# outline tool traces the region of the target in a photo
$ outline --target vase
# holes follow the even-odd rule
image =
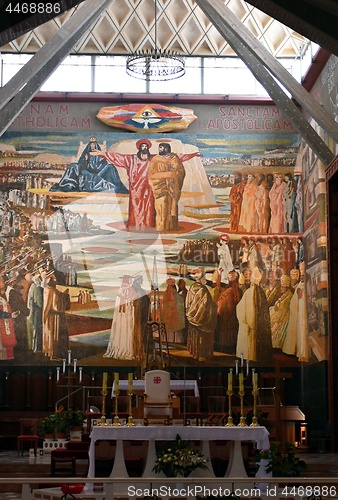
[[[176,496],[182,497],[180,496],[185,496],[185,492],[186,488],[188,483],[183,482],[182,480],[185,477],[180,474],[179,473],[176,477],[177,480],[175,484],[174,482],[174,489],[177,489],[179,492],[180,493]],[[183,489],[184,491],[182,491]]]
[[[74,427],[70,432],[70,440],[73,441],[81,441],[81,437],[83,432],[83,427]]]

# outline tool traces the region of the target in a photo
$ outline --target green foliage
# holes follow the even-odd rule
[[[300,473],[306,469],[306,463],[295,456],[295,449],[292,443],[287,443],[283,451],[281,447],[281,443],[277,442],[271,442],[270,449],[259,452],[255,459],[258,462],[263,459],[267,461],[266,468],[266,473],[272,473],[273,477],[299,477]]]
[[[40,420],[38,428],[39,430],[39,434],[43,435],[44,436],[50,434],[54,434],[56,430],[56,416],[55,414],[44,417],[42,420]]]
[[[83,426],[86,419],[86,414],[82,411],[75,408],[71,409],[69,409],[66,413],[66,417],[69,422],[70,428],[71,429],[75,427],[81,427]]]
[[[199,468],[204,470],[208,469],[207,461],[204,457],[200,450],[194,449],[190,441],[183,441],[177,433],[175,441],[166,444],[166,445],[157,455],[156,464],[153,469],[156,473],[163,472],[168,477],[176,477],[180,475],[186,477],[194,470]]]
[[[86,414],[80,410],[75,409],[71,409],[67,411],[60,407],[56,412],[42,419],[39,424],[39,431],[41,435],[54,434],[58,432],[68,434],[72,428],[77,427],[82,427],[86,418]]]

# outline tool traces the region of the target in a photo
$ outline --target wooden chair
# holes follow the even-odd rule
[[[144,413],[144,425],[148,425],[149,419],[160,420],[167,425],[171,425],[173,413],[170,386],[170,373],[163,370],[151,370],[145,373]]]
[[[37,432],[38,422],[38,418],[21,418],[20,421],[20,435],[17,437],[18,455],[21,453],[23,456],[24,447],[24,443],[29,443],[29,447],[34,449],[34,454],[36,458],[37,452],[38,441],[39,437]]]
[[[208,417],[206,421],[205,420],[205,425],[224,425],[228,415],[226,410],[227,400],[227,396],[208,396]]]
[[[196,426],[203,425],[203,419],[207,417],[206,413],[201,411],[200,406],[200,396],[185,396],[182,400],[184,410],[183,414],[184,420],[184,425],[190,425],[190,420],[195,418]]]

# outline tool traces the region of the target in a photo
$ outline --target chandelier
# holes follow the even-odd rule
[[[154,5],[155,10],[154,21],[155,36],[154,37],[154,49],[143,51],[137,51],[129,56],[128,56],[126,64],[126,70],[127,74],[133,77],[145,80],[156,81],[164,81],[176,79],[184,75],[185,73],[185,62],[183,57],[178,53],[166,49],[162,50],[157,48],[157,1],[155,0]]]

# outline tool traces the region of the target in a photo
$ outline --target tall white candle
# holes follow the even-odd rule
[[[56,380],[59,381],[60,377],[60,367],[57,367],[56,376]]]
[[[228,374],[228,390],[229,392],[232,391],[233,383],[233,373],[231,368]]]

